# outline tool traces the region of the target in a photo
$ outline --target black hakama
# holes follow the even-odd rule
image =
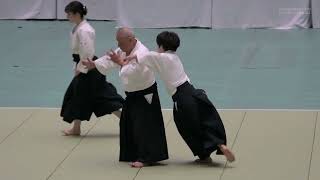
[[[93,69],[86,74],[82,73],[74,77],[66,91],[63,101],[62,108],[60,114],[64,121],[71,123],[75,119],[83,121],[85,120],[89,121],[92,114],[93,113],[98,117],[106,115],[118,110],[122,107],[124,100],[117,92],[116,88],[110,83],[106,81],[106,76],[99,73],[97,69]],[[79,55],[73,55],[75,62],[79,63],[80,60]],[[98,58],[95,57],[94,60]]]
[[[120,161],[130,162],[139,161],[145,163],[150,163],[164,160],[168,158],[168,152],[163,119],[159,97],[157,89],[157,83],[148,88],[144,90],[132,92],[126,92],[127,97],[123,106],[120,122]],[[144,96],[152,93],[152,101],[148,102]]]
[[[180,134],[195,156],[199,156],[200,158],[204,158],[209,157],[211,153],[217,150],[216,154],[222,154],[218,146],[222,144],[226,145],[226,135],[224,126],[222,121],[216,109],[207,96],[204,90],[199,89],[195,89],[189,82],[186,82],[178,87],[176,93],[172,97],[174,104],[173,110],[174,118],[175,123]]]

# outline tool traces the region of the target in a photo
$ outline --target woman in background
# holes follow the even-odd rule
[[[113,113],[120,118],[122,105],[124,100],[117,92],[116,88],[110,83],[106,81],[106,76],[102,75],[96,69],[89,71],[81,62],[84,60],[90,59],[94,60],[98,58],[94,56],[95,50],[95,31],[91,25],[86,21],[84,17],[87,13],[87,8],[81,2],[73,1],[68,4],[65,8],[68,20],[75,25],[71,33],[71,41],[73,61],[76,63],[75,70],[75,76],[71,82],[64,96],[62,108],[60,114],[64,121],[69,123],[73,123],[73,127],[63,131],[64,135],[69,136],[77,136],[81,134],[81,122],[85,120],[89,121],[93,112],[98,117]]]

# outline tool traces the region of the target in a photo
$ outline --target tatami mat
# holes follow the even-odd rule
[[[318,169],[320,165],[320,125],[317,121],[318,111],[284,111],[226,110],[219,111],[223,120],[227,131],[228,145],[235,151],[237,161],[230,164],[226,162],[224,157],[212,155],[213,163],[205,165],[195,163],[192,154],[183,141],[178,133],[172,118],[172,113],[169,109],[163,111],[166,123],[166,132],[168,143],[170,159],[162,162],[159,166],[146,167],[139,169],[129,167],[127,163],[118,163],[119,149],[119,120],[113,115],[105,116],[99,119],[94,118],[89,122],[83,123],[82,137],[64,137],[59,131],[70,126],[62,122],[59,116],[59,109],[31,108],[27,109],[19,108],[0,108],[0,136],[1,140],[0,149],[0,179],[50,179],[55,180],[86,179],[103,180],[107,179],[120,180],[129,180],[133,179],[140,180],[159,179],[173,180],[177,179],[226,180],[249,180],[254,179],[265,180],[282,180],[286,179],[295,180],[316,180],[320,176]]]

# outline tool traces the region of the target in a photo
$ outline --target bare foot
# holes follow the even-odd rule
[[[220,145],[220,149],[223,153],[224,155],[227,159],[227,161],[231,162],[235,161],[235,156],[231,150],[226,146],[224,145]]]
[[[137,162],[130,163],[131,167],[137,168],[141,168],[145,166],[144,165],[142,162],[136,161]]]
[[[79,131],[77,131],[73,129],[69,129],[67,130],[63,130],[62,132],[64,136],[80,136],[81,132]]]
[[[207,164],[213,163],[212,162],[212,161],[211,157],[208,157],[204,159],[199,159],[195,160],[196,163]]]

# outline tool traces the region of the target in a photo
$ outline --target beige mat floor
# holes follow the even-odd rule
[[[176,180],[180,179],[189,180],[274,180],[318,180],[320,176],[320,122],[318,122],[318,110],[220,110],[227,132],[229,146],[233,149],[237,158],[236,162],[230,164],[226,162],[223,156],[212,155],[213,163],[209,165],[202,165],[194,163],[195,158],[182,140],[177,131],[170,110],[163,110],[165,120],[170,159],[158,166],[146,167],[139,169],[130,168],[127,164],[118,162],[119,140],[118,120],[114,115],[107,116],[84,123],[82,137],[62,137],[59,131],[69,126],[59,119],[59,109],[33,108],[0,108],[0,180],[41,180],[45,179],[56,180],[133,180]]]

